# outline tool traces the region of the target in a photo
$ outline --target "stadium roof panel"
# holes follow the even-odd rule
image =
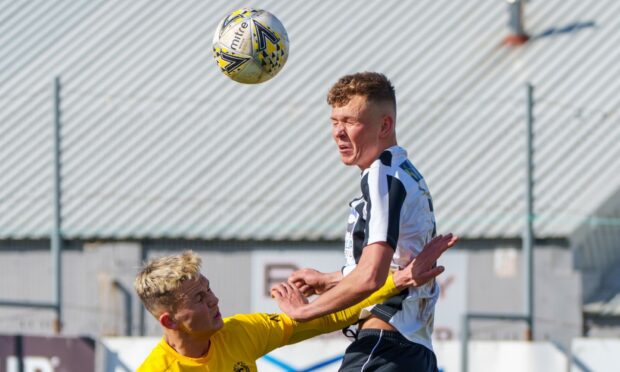
[[[611,0],[594,2],[539,1],[526,3],[525,26],[532,39],[521,47],[502,47],[508,16],[505,3],[476,0],[463,4],[445,0],[412,3],[393,0],[364,4],[351,0],[318,4],[300,0],[264,3],[286,26],[291,42],[290,58],[279,76],[259,86],[237,85],[220,74],[211,56],[211,36],[222,16],[232,10],[229,1],[135,2],[89,2],[51,6],[43,0],[29,3],[43,18],[25,8],[3,9],[1,13],[12,16],[1,27],[26,38],[2,44],[0,61],[12,61],[0,70],[0,238],[42,238],[52,229],[52,78],[58,74],[62,81],[62,177],[63,234],[69,238],[332,239],[344,237],[347,202],[359,193],[358,170],[341,166],[330,134],[325,93],[340,75],[369,69],[384,72],[395,84],[399,106],[398,139],[425,177],[433,195],[439,232],[451,231],[468,238],[519,237],[525,220],[525,82],[535,85],[535,230],[538,237],[566,237],[595,214],[620,187],[619,69],[620,3]]]

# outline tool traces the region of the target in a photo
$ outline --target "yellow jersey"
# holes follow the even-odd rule
[[[293,320],[285,314],[269,314],[261,313],[237,315],[225,318],[223,327],[210,338],[211,343],[207,354],[199,358],[192,358],[181,355],[177,352],[162,338],[144,362],[136,371],[144,372],[257,372],[256,360],[271,351],[279,347],[299,342],[318,335],[341,329],[357,321],[362,309],[368,306],[384,301],[400,292],[396,289],[391,274],[383,287],[358,304],[341,311],[306,322],[298,322]]]

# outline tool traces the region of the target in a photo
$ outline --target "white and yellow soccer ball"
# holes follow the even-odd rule
[[[224,74],[233,80],[241,83],[252,84],[262,83],[272,78],[282,69],[288,58],[289,42],[287,33],[281,22],[272,14],[264,10],[249,8],[242,8],[232,12],[222,19],[219,23],[213,39],[213,54],[218,66]]]

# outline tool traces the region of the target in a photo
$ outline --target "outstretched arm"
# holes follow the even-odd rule
[[[424,251],[419,255],[405,268],[389,276],[385,283],[380,289],[358,304],[341,311],[306,322],[298,322],[283,314],[283,318],[292,325],[291,337],[285,340],[285,344],[291,344],[325,333],[331,332],[352,324],[357,320],[362,309],[368,306],[382,302],[395,295],[407,287],[423,285],[444,271],[442,266],[436,267],[435,263],[442,253],[456,244],[459,239],[451,234],[444,236],[440,236],[434,239],[426,245]],[[286,313],[290,312],[292,308],[308,304],[307,300],[302,294],[299,288],[288,283],[282,283],[272,288],[272,294],[276,299],[281,309]]]
[[[358,320],[361,310],[366,307],[382,302],[399,293],[400,289],[396,286],[392,276],[389,276],[384,284],[381,288],[366,299],[356,305],[350,307],[338,312],[326,315],[310,321],[304,322],[299,322],[290,318],[285,314],[281,314],[285,321],[290,322],[292,331],[289,339],[285,340],[284,344],[293,344],[321,334],[335,331],[341,329],[354,323]],[[281,308],[288,305],[297,306],[309,303],[306,298],[297,287],[285,282],[277,285],[272,288],[272,294],[278,302]],[[401,278],[399,282],[406,283],[406,279]]]
[[[374,243],[365,247],[356,267],[335,286],[323,294],[313,302],[297,307],[288,315],[297,320],[302,321],[307,321],[333,312],[342,310],[363,300],[379,288],[385,281],[388,275],[392,258],[394,251],[387,243],[380,242]]]
[[[292,303],[285,300],[279,301],[280,308],[293,319],[300,321],[307,321],[343,309],[364,299],[378,287],[388,271],[392,253],[390,246],[379,244],[374,244],[364,249],[370,253],[363,253],[357,268],[346,277],[336,286],[311,303],[305,302]],[[407,281],[406,285],[402,285],[402,288],[409,286],[421,286],[442,272],[444,267],[435,267],[436,260],[443,252],[456,244],[458,238],[449,233],[445,236],[439,236],[430,241],[422,251],[406,268],[395,273],[395,279]]]

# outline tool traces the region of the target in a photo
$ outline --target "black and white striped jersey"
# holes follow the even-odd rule
[[[361,186],[362,196],[351,201],[347,230],[345,237],[345,265],[342,273],[346,275],[351,272],[358,262],[364,248],[372,243],[385,242],[394,249],[392,268],[403,268],[422,251],[424,246],[436,233],[435,221],[432,201],[429,190],[422,176],[407,158],[406,150],[398,146],[394,146],[385,150],[361,175]],[[381,312],[385,320],[389,322],[411,341],[421,344],[432,350],[431,337],[433,322],[434,306],[439,294],[439,287],[432,281],[422,287],[412,288],[397,299],[389,301],[390,306],[378,305],[373,314]]]

